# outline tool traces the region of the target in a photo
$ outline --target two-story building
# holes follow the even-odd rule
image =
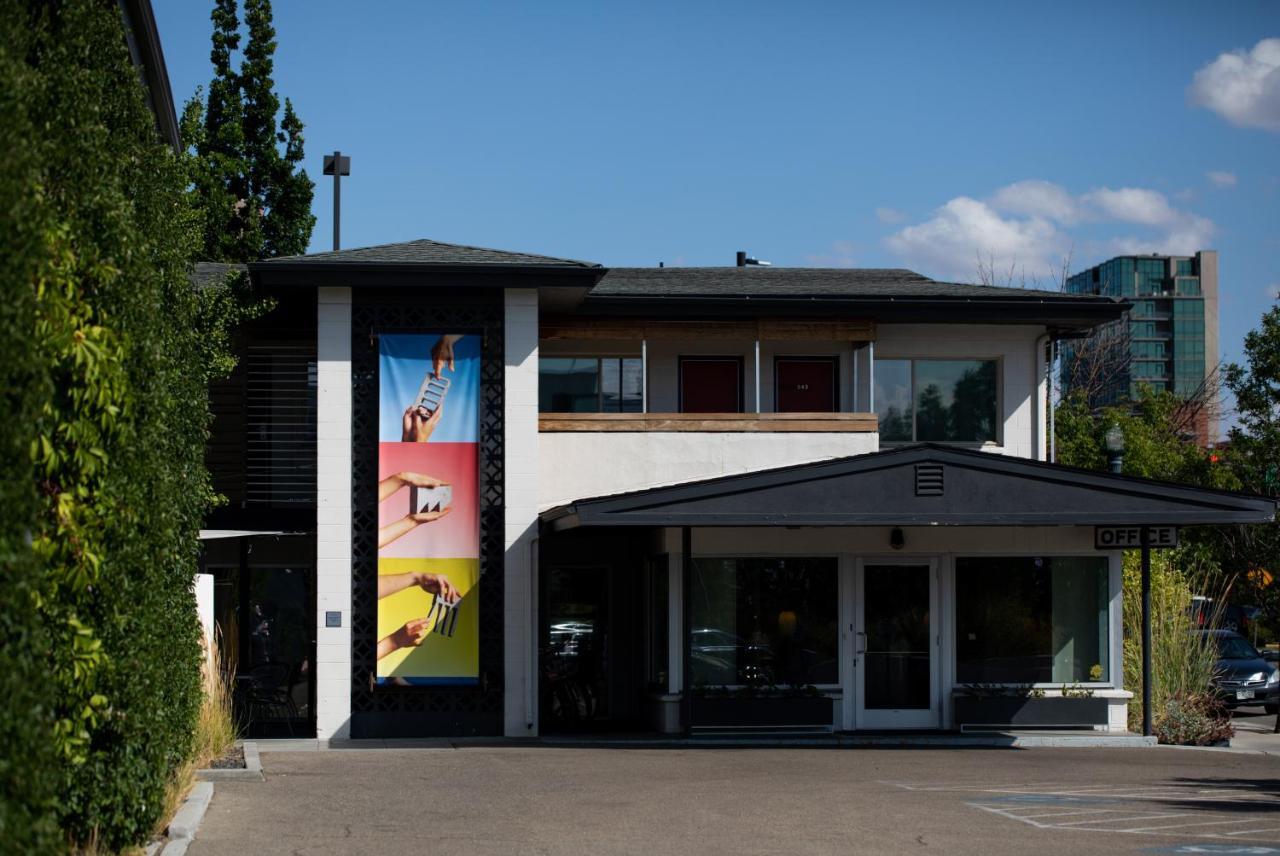
[[[327,737],[529,736],[556,731],[850,730],[1032,725],[1123,731],[1132,688],[1123,686],[1120,552],[1095,549],[1095,527],[1243,523],[1272,519],[1272,501],[1053,465],[1049,345],[1121,317],[1126,304],[1110,297],[943,283],[903,270],[753,268],[604,268],[591,263],[423,241],[256,262],[249,274],[278,307],[246,332],[237,374],[217,386],[211,458],[218,487],[232,500],[211,518],[205,565],[216,581],[215,607],[253,733]]]

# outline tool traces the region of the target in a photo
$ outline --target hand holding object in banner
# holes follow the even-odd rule
[[[426,488],[435,488],[450,485],[447,481],[430,476],[414,472],[402,471],[379,481],[378,489],[378,501],[383,502],[403,486]]]
[[[428,618],[418,618],[406,622],[402,627],[383,639],[379,641],[377,648],[377,659],[381,659],[399,649],[409,647],[416,647],[421,644],[426,633],[430,632],[430,622]]]
[[[415,405],[408,408],[404,413],[403,419],[402,442],[416,442],[423,443],[427,442],[439,422],[443,409],[442,405],[430,413],[420,406]]]
[[[442,368],[446,363],[450,371],[455,371],[454,350],[454,343],[462,337],[458,335],[443,335],[433,347],[431,352],[432,358],[432,371],[435,376],[440,378]]]
[[[444,574],[418,572],[390,575],[383,575],[378,578],[378,600],[404,589],[417,586],[427,593],[440,596],[451,602],[461,599],[461,594]]]

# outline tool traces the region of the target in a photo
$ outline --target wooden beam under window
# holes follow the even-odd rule
[[[784,433],[868,433],[878,431],[876,414],[872,413],[821,413],[543,413],[539,415],[539,431],[544,432],[723,432],[730,433],[753,432]]]
[[[876,324],[870,319],[843,318],[805,319],[778,318],[737,320],[681,320],[677,319],[643,320],[620,318],[563,317],[545,319],[540,323],[539,338],[545,340],[701,340],[826,341],[857,342],[874,341]]]

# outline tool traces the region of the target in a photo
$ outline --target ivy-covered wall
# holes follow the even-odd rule
[[[159,140],[137,73],[127,53],[118,5],[94,0],[51,2],[0,0],[0,141],[6,153],[0,180],[0,222],[4,231],[0,309],[4,409],[0,424],[0,753],[0,841],[13,852],[53,852],[92,839],[109,851],[146,839],[157,822],[167,779],[189,753],[200,694],[200,640],[191,585],[197,564],[197,532],[212,495],[202,457],[208,425],[207,383],[212,372],[226,369],[225,331],[236,312],[224,292],[195,292],[187,280],[198,233],[187,195],[187,164]]]

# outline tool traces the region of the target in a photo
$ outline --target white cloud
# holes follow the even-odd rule
[[[889,249],[910,263],[952,278],[969,279],[973,277],[978,259],[988,260],[1000,270],[1016,265],[1037,273],[1053,268],[1054,259],[1069,248],[1069,239],[1047,220],[1040,217],[1021,219],[1003,216],[987,203],[967,197],[956,197],[939,208],[932,219],[903,229],[886,239]]]
[[[875,214],[878,220],[885,223],[897,223],[905,221],[909,215],[899,209],[884,207],[880,207],[875,209]]]
[[[1235,187],[1238,182],[1237,176],[1233,173],[1228,171],[1220,171],[1214,170],[1206,172],[1207,179],[1215,186],[1221,188],[1226,188]]]
[[[845,268],[856,266],[856,246],[850,241],[839,240],[832,243],[830,253],[810,255],[805,258],[809,266]]]
[[[1190,103],[1208,108],[1237,126],[1263,128],[1280,132],[1280,37],[1260,40],[1251,50],[1240,49],[1222,54],[1197,72],[1188,90]]]
[[[1162,193],[1148,189],[1127,187],[1116,189],[1102,187],[1083,194],[1082,201],[1094,209],[1105,218],[1140,224],[1158,226],[1176,222],[1179,216]]]
[[[1039,180],[1023,180],[1001,188],[990,198],[991,205],[998,210],[1035,217],[1043,217],[1062,223],[1073,223],[1079,216],[1079,206],[1065,188],[1047,181]]]
[[[1212,221],[1172,205],[1164,193],[1140,187],[1096,188],[1075,196],[1062,186],[1041,180],[1025,180],[997,189],[986,201],[963,196],[948,201],[927,221],[904,227],[884,240],[889,249],[908,263],[934,275],[966,280],[973,279],[979,262],[1000,271],[1012,271],[1033,281],[1042,279],[1048,284],[1065,257],[1078,247],[1092,254],[1191,253],[1203,248],[1216,229]],[[1119,228],[1137,228],[1138,234],[1116,234]]]

